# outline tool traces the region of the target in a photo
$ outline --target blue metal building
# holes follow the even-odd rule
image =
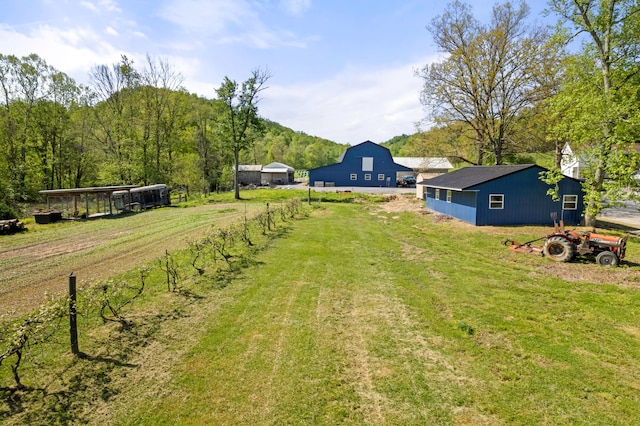
[[[338,163],[309,170],[309,186],[345,186],[368,187],[396,187],[397,172],[411,172],[412,169],[395,163],[389,149],[370,141],[366,141],[350,147],[341,155]]]
[[[581,222],[584,204],[581,183],[575,179],[564,176],[558,184],[560,200],[555,202],[546,192],[552,187],[540,180],[540,172],[548,170],[540,166],[529,164],[528,165],[474,166],[464,168],[418,183],[426,186],[425,197],[427,209],[456,218],[475,225],[549,225],[553,223],[551,216],[555,211],[558,220],[563,219],[566,225],[576,225]]]

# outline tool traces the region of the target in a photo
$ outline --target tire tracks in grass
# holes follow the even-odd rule
[[[275,409],[274,402],[275,401],[274,392],[275,388],[274,383],[279,376],[281,371],[283,354],[286,350],[286,345],[289,338],[291,323],[291,312],[302,284],[299,280],[295,285],[294,291],[292,291],[287,294],[284,311],[275,325],[278,329],[278,333],[274,345],[273,358],[271,372],[266,381],[266,390],[264,394],[261,398],[264,402],[264,415],[269,419],[273,414]]]
[[[340,277],[336,283],[320,293],[316,308],[316,317],[327,344],[338,345],[345,355],[344,378],[356,391],[360,398],[358,410],[366,424],[415,424],[426,419],[441,420],[442,412],[452,412],[452,396],[444,390],[453,383],[461,387],[467,380],[438,348],[444,343],[436,336],[431,336],[398,295],[400,289],[396,281],[405,278],[397,275],[403,270],[389,267],[393,260],[388,254],[406,250],[406,243],[399,241],[388,222],[369,214],[370,221],[360,218],[336,237],[348,242],[326,242],[327,246],[347,246],[348,250],[341,250],[332,263],[332,277]],[[407,400],[429,397],[439,402],[439,407],[412,411],[406,409]],[[411,389],[401,395],[388,389],[393,387]],[[425,401],[411,405],[416,407],[425,406]],[[359,247],[367,247],[365,257]]]
[[[406,305],[394,295],[392,281],[375,280],[366,291],[361,290],[341,292],[325,291],[319,296],[317,316],[322,325],[332,316],[333,327],[327,327],[326,340],[338,345],[345,356],[344,378],[356,391],[360,399],[358,411],[362,416],[365,424],[415,424],[422,420],[433,419],[431,408],[413,411],[405,409],[409,400],[425,397],[426,393],[433,395],[433,404],[441,404],[438,410],[448,407],[445,411],[452,411],[450,396],[443,390],[452,384],[463,386],[468,381],[437,348],[443,343],[437,337],[425,335],[419,322],[413,318]],[[397,382],[394,386],[404,388],[405,395],[401,395],[386,388],[388,382]],[[424,400],[420,403],[412,402],[410,407],[428,406],[429,401]],[[429,389],[425,389],[425,383],[429,383]]]
[[[181,378],[163,387],[171,390],[160,395],[151,404],[142,402],[128,419],[140,419],[152,415],[153,421],[161,423],[180,418],[193,424],[451,424],[455,394],[468,381],[442,349],[443,344],[399,296],[402,268],[390,268],[389,252],[400,247],[392,231],[354,206],[332,206],[329,212],[296,224],[288,234],[259,255],[260,266],[249,270],[223,290],[227,302],[205,318],[208,322],[201,340],[173,370]],[[342,211],[338,218],[331,217],[333,209],[353,209],[353,213]],[[123,400],[118,413],[127,413],[127,401]],[[189,333],[187,320],[180,328]],[[162,415],[162,406],[171,412]],[[190,319],[203,321],[199,315]],[[203,330],[202,323],[193,328]]]
[[[442,336],[432,332],[430,325],[424,323],[424,317],[403,299],[406,295],[405,286],[413,285],[408,281],[416,267],[416,257],[398,257],[398,253],[406,253],[409,246],[414,247],[412,233],[405,232],[402,228],[412,226],[411,221],[389,221],[368,215],[374,223],[353,223],[354,231],[346,231],[339,237],[350,241],[349,245],[355,249],[342,252],[334,267],[348,266],[344,270],[336,272],[336,276],[349,277],[351,268],[355,268],[360,276],[351,278],[321,295],[326,301],[319,301],[317,317],[328,311],[337,318],[334,334],[326,339],[339,341],[347,356],[345,373],[361,398],[359,411],[363,414],[366,424],[439,424],[446,423],[477,424],[500,424],[499,419],[484,414],[473,406],[460,405],[469,395],[467,389],[478,386],[476,379],[467,373],[468,367],[458,359],[452,358],[451,348],[454,344]],[[429,258],[435,256],[420,248],[421,257]],[[366,257],[363,262],[363,251],[356,247],[366,247]]]

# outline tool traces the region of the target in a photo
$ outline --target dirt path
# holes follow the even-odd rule
[[[66,291],[69,276],[73,271],[80,287],[134,268],[163,255],[166,250],[171,251],[186,246],[188,242],[204,235],[210,227],[216,225],[223,226],[245,216],[245,207],[237,205],[222,205],[218,204],[187,208],[166,208],[147,211],[134,215],[81,222],[59,224],[0,239],[0,315],[19,315],[37,307],[45,299],[45,293],[58,294]]]

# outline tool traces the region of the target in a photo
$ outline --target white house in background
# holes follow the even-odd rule
[[[577,179],[583,178],[583,170],[587,168],[587,163],[585,159],[579,155],[575,154],[568,143],[565,144],[562,150],[561,171],[563,175]]]
[[[586,155],[575,154],[572,150],[568,143],[566,143],[562,150],[561,171],[563,175],[577,179],[583,179],[583,171],[589,166]],[[632,151],[627,153],[629,155],[640,155],[640,142],[635,142]],[[638,170],[634,176],[638,179],[640,179],[640,170]]]

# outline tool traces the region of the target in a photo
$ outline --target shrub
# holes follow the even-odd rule
[[[4,204],[0,203],[0,220],[18,219],[17,218],[17,216],[13,209],[12,209],[8,206]]]

